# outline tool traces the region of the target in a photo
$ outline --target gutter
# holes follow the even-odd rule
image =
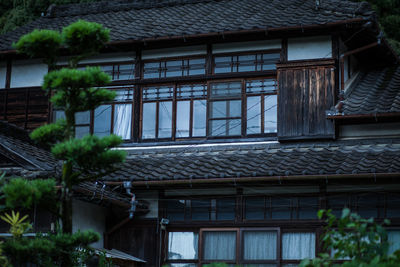
[[[368,119],[387,118],[400,118],[400,112],[393,112],[389,113],[385,113],[365,114],[359,114],[339,115],[327,115],[326,118],[329,119]]]
[[[304,175],[282,176],[273,176],[251,177],[226,178],[188,179],[163,180],[141,181],[131,181],[131,186],[161,186],[166,185],[207,184],[230,183],[246,183],[266,181],[275,181],[280,183],[283,181],[313,180],[324,179],[353,179],[364,178],[362,179],[371,178],[375,179],[378,178],[400,178],[400,171],[395,173],[377,173],[355,174],[339,174],[317,175]],[[125,182],[105,182],[105,184],[112,185],[120,185]]]

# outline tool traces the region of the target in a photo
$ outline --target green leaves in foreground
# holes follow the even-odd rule
[[[61,119],[54,123],[45,125],[38,128],[33,131],[30,135],[31,139],[32,139],[44,147],[48,148],[52,145],[57,143],[64,139],[64,136],[66,128],[66,121],[62,119]]]
[[[108,168],[117,163],[123,162],[125,158],[125,152],[118,150],[109,150],[112,148],[117,146],[122,143],[122,139],[114,134],[100,139],[98,136],[88,135],[80,139],[74,139],[56,144],[52,149],[52,152],[56,158],[72,162],[74,166],[89,172]]]

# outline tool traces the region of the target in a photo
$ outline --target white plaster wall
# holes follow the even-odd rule
[[[302,60],[324,58],[332,58],[332,43],[331,36],[319,36],[315,37],[290,38],[288,38],[288,60]]]
[[[259,41],[245,42],[227,43],[215,44],[212,46],[212,50],[213,54],[222,53],[240,52],[247,51],[255,51],[273,49],[280,49],[281,47],[281,42],[280,38],[275,40],[265,40]]]
[[[0,62],[0,89],[1,89],[5,88],[6,74],[6,63],[4,62]]]
[[[179,47],[160,49],[143,50],[142,53],[142,58],[143,60],[150,59],[162,58],[173,57],[185,56],[198,55],[206,55],[207,51],[207,49],[206,45],[200,45],[198,46],[193,46]]]
[[[158,218],[158,192],[156,191],[149,191],[147,192],[135,193],[136,195],[136,199],[140,201],[140,200],[144,200],[148,202],[149,204],[149,213],[148,213],[140,217],[143,218]]]
[[[390,137],[400,137],[400,123],[375,123],[373,124],[351,125],[344,125],[340,126],[340,137],[344,139],[357,138],[365,138],[372,137],[370,138],[383,137],[385,136]]]
[[[81,64],[89,64],[104,63],[121,62],[132,61],[136,59],[136,56],[134,52],[129,52],[131,53],[114,53],[102,54],[90,57],[79,62]],[[64,57],[59,60],[58,59],[57,65],[67,65],[68,63],[68,57]]]
[[[48,71],[48,67],[39,60],[18,60],[12,62],[11,79],[10,87],[24,87],[37,86],[41,86],[43,81],[43,77]]]
[[[77,232],[79,230],[83,231],[91,229],[99,233],[101,237],[99,241],[91,245],[95,248],[103,248],[104,242],[103,236],[106,229],[105,223],[106,215],[106,209],[102,207],[89,203],[77,200],[73,200],[73,214],[72,218],[73,222],[73,232]]]

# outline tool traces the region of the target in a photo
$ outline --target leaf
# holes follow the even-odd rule
[[[343,219],[347,217],[349,217],[350,213],[350,209],[346,208],[345,207],[342,211],[342,215],[341,218]]]

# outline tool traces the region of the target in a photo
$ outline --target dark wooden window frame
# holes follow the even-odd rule
[[[126,82],[131,81],[137,78],[135,74],[135,69],[137,63],[139,63],[135,60],[130,60],[132,61],[120,61],[92,63],[88,63],[86,64],[82,63],[78,64],[78,68],[85,67],[94,67],[99,66],[97,67],[108,66],[112,66],[113,70],[110,76],[111,76],[111,83],[116,82]],[[119,75],[120,72],[119,69],[121,65],[133,65],[132,73],[133,75],[131,79],[114,79],[115,74]],[[65,67],[69,67],[66,65],[59,65],[56,67],[60,68]],[[115,67],[117,67],[117,70],[115,70]]]

